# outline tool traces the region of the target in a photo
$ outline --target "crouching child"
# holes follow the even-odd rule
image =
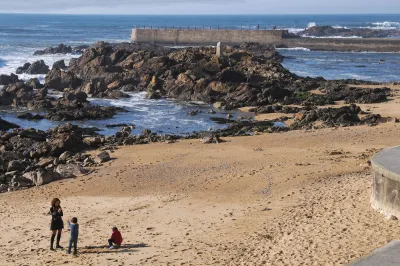
[[[113,227],[112,229],[112,233],[111,237],[108,241],[108,247],[109,249],[118,248],[121,246],[123,239],[121,234],[117,227]]]
[[[74,247],[74,251],[73,254],[76,255],[77,255],[77,245],[79,232],[79,228],[78,219],[75,217],[71,218],[73,219],[68,220],[68,224],[70,229],[70,237],[69,244],[67,252],[67,254],[71,254],[71,250],[73,244]]]

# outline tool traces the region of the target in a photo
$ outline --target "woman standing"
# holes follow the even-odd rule
[[[50,250],[54,250],[53,246],[55,237],[57,232],[57,239],[56,248],[64,248],[59,245],[61,237],[63,227],[64,229],[64,224],[62,219],[63,213],[62,209],[60,205],[60,201],[58,198],[54,198],[51,203],[52,207],[50,208],[50,212],[52,216],[51,227],[52,234],[51,237],[51,241]]]

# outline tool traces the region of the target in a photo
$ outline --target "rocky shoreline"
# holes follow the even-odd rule
[[[121,112],[127,112],[123,108],[94,105],[87,101],[87,97],[116,99],[130,96],[126,92],[147,92],[147,97],[152,99],[171,98],[187,101],[202,101],[213,105],[214,109],[229,110],[242,107],[254,107],[249,111],[257,113],[290,113],[296,115],[291,124],[284,126],[276,124],[290,119],[284,116],[276,120],[260,121],[244,118],[234,121],[229,118],[218,122],[230,124],[224,129],[210,132],[199,132],[186,136],[158,135],[146,130],[137,136],[132,134],[132,125],[115,125],[122,129],[113,136],[101,136],[93,129],[84,129],[68,123],[49,130],[45,132],[33,129],[20,129],[18,125],[0,119],[0,193],[48,183],[55,180],[73,177],[87,173],[86,167],[92,167],[111,159],[109,153],[119,146],[160,142],[172,143],[179,139],[202,139],[203,143],[219,143],[220,137],[249,135],[311,128],[368,125],[392,121],[377,114],[366,113],[356,104],[385,102],[392,92],[388,88],[372,89],[358,87],[374,83],[352,80],[328,81],[322,78],[299,77],[281,66],[283,58],[273,47],[250,43],[235,47],[223,47],[223,55],[217,55],[213,47],[202,47],[178,49],[128,43],[114,44],[100,42],[88,47],[73,48],[62,45],[35,52],[36,55],[60,53],[82,52],[81,57],[71,61],[68,67],[60,61],[53,65],[51,71],[42,60],[19,68],[18,73],[46,73],[45,85],[34,79],[24,82],[14,75],[0,75],[0,85],[4,86],[0,92],[0,105],[26,108],[31,112],[44,112],[44,116],[30,113],[23,114],[18,118],[32,120],[48,119],[54,121],[69,121],[110,118]],[[60,91],[63,95],[57,99],[47,94],[49,89]],[[338,108],[324,107],[343,100],[348,106]],[[101,153],[93,156],[86,152],[101,149]],[[198,114],[194,110],[190,115]]]
[[[339,37],[350,37],[371,38],[377,38],[400,37],[400,29],[382,29],[360,28],[347,28],[343,27],[321,26],[314,26],[306,29],[302,31],[296,33],[295,36],[312,37],[330,37],[334,36]]]

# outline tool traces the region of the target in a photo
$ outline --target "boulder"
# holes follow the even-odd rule
[[[53,69],[46,75],[45,82],[46,87],[51,88],[55,90],[62,91],[66,88],[70,88],[75,89],[80,87],[82,83],[82,80],[75,75],[74,73],[70,72],[65,72],[59,69]]]
[[[7,85],[18,82],[19,81],[18,76],[14,74],[10,74],[9,76],[7,75],[2,75],[4,74],[0,75],[0,85]]]
[[[70,133],[63,133],[53,134],[50,140],[49,139],[49,143],[50,149],[51,147],[50,154],[53,156],[59,156],[66,151],[72,151],[76,150],[80,148],[83,142],[82,141],[82,135],[75,131],[74,131]]]
[[[102,138],[98,137],[86,137],[83,139],[83,143],[91,147],[98,147],[103,144],[103,142]]]
[[[111,158],[108,152],[104,151],[100,153],[95,156],[94,161],[99,164],[102,163],[109,161]]]
[[[58,174],[50,170],[47,171],[40,169],[36,171],[31,171],[24,174],[23,175],[24,178],[31,181],[35,186],[39,186],[50,183],[51,182],[57,179],[58,179]]]
[[[57,61],[53,64],[52,69],[61,69],[63,70],[67,69],[67,65],[66,67],[65,62],[64,60],[60,60],[58,61]]]
[[[50,70],[48,66],[47,66],[43,60],[39,60],[31,64],[29,68],[26,71],[27,74],[47,74]]]
[[[60,164],[55,168],[55,172],[58,173],[61,179],[72,178],[74,178],[88,173],[88,171],[78,164]]]
[[[26,72],[29,68],[31,65],[30,63],[25,63],[22,67],[18,67],[16,70],[16,74],[22,74]]]
[[[204,144],[208,144],[215,143],[217,144],[223,141],[218,137],[220,136],[213,134],[210,135],[205,137],[203,137],[200,141]]]
[[[66,160],[73,156],[73,153],[69,151],[65,151],[67,152],[63,152],[59,157],[59,160],[63,162],[64,162],[68,161]]]
[[[24,66],[18,68],[16,71],[17,74],[21,74],[23,73],[35,75],[36,74],[47,74],[50,70],[43,60],[39,60],[31,64],[29,63],[24,64]]]
[[[32,115],[34,114],[28,113],[23,113],[25,114],[18,115],[17,118],[19,119],[34,120],[40,120],[44,119],[44,117],[38,114]]]
[[[30,180],[22,176],[13,176],[9,183],[10,186],[13,187],[30,187],[34,185],[34,183]]]
[[[8,131],[10,129],[17,128],[21,127],[20,126],[9,122],[4,120],[0,118],[0,130],[3,131]]]
[[[28,81],[26,83],[27,86],[32,88],[33,89],[39,89],[43,88],[43,86],[37,78],[33,78]]]
[[[54,158],[50,158],[52,157],[48,158],[43,158],[37,163],[37,167],[38,166],[42,168],[44,168],[52,164],[54,160]]]
[[[23,171],[24,171],[26,167],[25,163],[21,162],[23,161],[15,160],[13,160],[8,163],[7,172],[18,171],[22,172]]]

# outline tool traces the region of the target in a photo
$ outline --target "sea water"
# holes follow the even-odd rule
[[[0,74],[15,73],[16,69],[25,63],[43,59],[50,67],[56,60],[65,59],[67,64],[76,54],[32,56],[34,51],[62,43],[73,46],[85,44],[89,45],[97,41],[120,42],[129,41],[132,27],[200,27],[244,29],[271,29],[275,27],[297,32],[314,25],[330,25],[336,27],[386,29],[400,29],[400,15],[198,15],[194,16],[128,15],[50,15],[28,14],[0,14]],[[117,129],[107,129],[104,125],[119,123],[135,124],[138,132],[146,127],[158,133],[185,134],[194,131],[222,128],[224,125],[219,125],[210,120],[210,115],[206,112],[212,107],[204,104],[183,102],[165,99],[159,100],[146,99],[144,93],[137,93],[128,99],[110,100],[90,99],[94,103],[124,107],[130,112],[119,114],[111,119],[99,121],[87,121],[73,122],[85,126],[99,127],[104,134],[112,134]],[[327,79],[336,79],[351,78],[381,82],[400,81],[400,53],[312,52],[303,48],[296,49],[281,49],[281,53],[286,56],[283,65],[300,76],[321,76]],[[47,129],[59,123],[46,120],[33,122],[17,119],[17,113],[27,111],[22,109],[4,109],[0,113],[1,117],[24,127]],[[37,76],[43,83],[44,75],[24,75],[19,77],[25,80]],[[190,116],[186,113],[192,110],[201,110],[198,116]],[[227,113],[218,113],[214,116],[224,117]]]

